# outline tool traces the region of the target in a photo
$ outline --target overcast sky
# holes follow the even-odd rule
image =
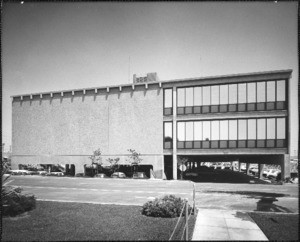
[[[2,121],[3,141],[8,149],[11,142],[11,95],[35,93],[59,90],[122,84],[132,82],[132,75],[156,72],[161,80],[198,77],[288,69],[293,69],[290,99],[292,103],[291,117],[292,121],[292,138],[291,151],[293,156],[298,147],[298,81],[297,16],[298,6],[297,2],[230,2],[162,2],[148,3],[144,2],[92,3],[55,2],[29,3],[3,3],[2,22],[2,68],[3,86]]]

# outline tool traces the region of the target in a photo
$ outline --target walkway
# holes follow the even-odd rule
[[[257,241],[259,240],[268,241],[267,237],[264,234],[253,220],[245,212],[241,212],[233,210],[227,210],[205,209],[198,209],[198,213],[192,240],[238,240],[242,241],[249,240],[253,240]]]

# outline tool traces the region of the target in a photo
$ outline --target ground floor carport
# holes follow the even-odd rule
[[[290,164],[289,155],[285,154],[224,154],[215,154],[205,154],[201,155],[197,154],[190,154],[186,153],[184,154],[176,155],[176,160],[174,163],[174,155],[164,155],[164,170],[167,179],[177,179],[178,168],[178,164],[183,160],[185,161],[185,165],[189,168],[198,167],[200,166],[202,162],[238,162],[239,171],[241,168],[241,164],[244,163],[246,164],[246,172],[249,174],[250,164],[257,164],[259,177],[262,178],[263,171],[264,165],[279,165],[281,168],[281,179],[284,180],[290,177]]]

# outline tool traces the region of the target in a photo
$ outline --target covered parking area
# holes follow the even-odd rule
[[[246,164],[246,173],[249,174],[249,170],[252,164],[257,164],[258,170],[258,177],[263,178],[264,165],[279,165],[281,169],[281,179],[283,182],[286,178],[290,178],[290,162],[289,155],[285,154],[224,154],[191,154],[186,153],[182,154],[176,154],[176,162],[174,162],[174,156],[165,156],[165,161],[169,161],[167,162],[173,164],[173,167],[165,166],[165,173],[169,175],[168,179],[176,179],[173,172],[173,177],[170,177],[171,169],[175,170],[175,164],[177,163],[176,167],[181,164],[182,160],[185,160],[185,165],[188,167],[186,168],[191,170],[194,168],[200,167],[201,163],[206,162],[232,162],[230,163],[237,162],[238,164],[238,170],[241,171],[241,165],[242,163]]]

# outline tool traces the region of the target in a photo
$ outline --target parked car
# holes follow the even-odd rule
[[[269,171],[271,170],[267,169],[263,171],[263,177],[265,177],[266,179],[268,172],[269,174]]]
[[[134,173],[132,178],[135,179],[148,179],[148,178],[145,173],[146,172],[136,172],[138,173]]]
[[[28,170],[27,174],[30,175],[35,175],[39,174],[38,171],[30,170]]]
[[[31,173],[27,170],[11,170],[11,174],[14,175],[27,175]]]
[[[77,173],[76,172],[75,177],[84,177],[84,173]]]
[[[243,164],[240,166],[241,172],[246,172],[246,166],[247,165]]]
[[[96,174],[95,177],[100,178],[108,178],[108,176],[107,175],[103,173],[98,173],[100,174]]]
[[[258,168],[253,167],[249,169],[250,174],[254,175],[254,176],[258,174],[259,171]]]
[[[62,172],[51,172],[51,174],[50,172],[51,176],[64,176],[64,173]]]
[[[276,178],[280,172],[280,170],[274,169],[270,169],[268,173],[266,175],[267,178],[271,179],[272,178]]]
[[[198,173],[196,172],[186,172],[185,174],[184,172],[184,177],[197,177],[198,175]]]
[[[113,178],[126,178],[126,175],[122,172],[115,172],[110,176]]]
[[[38,171],[38,174],[41,175],[45,175],[49,172],[43,171]]]

